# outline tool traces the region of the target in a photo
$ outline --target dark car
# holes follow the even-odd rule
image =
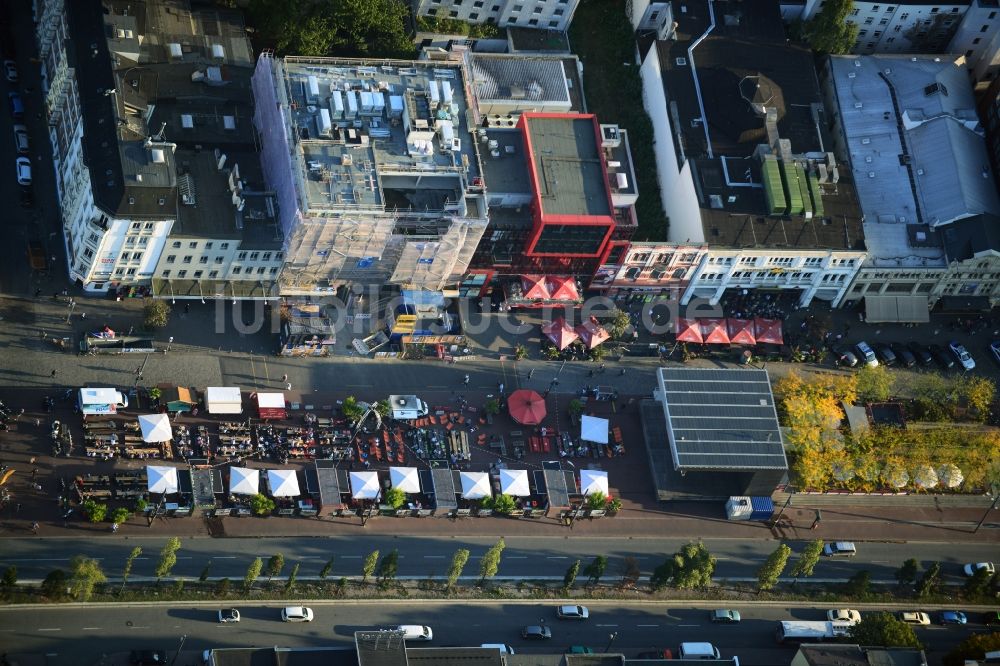
[[[895,354],[901,366],[908,368],[915,366],[917,362],[916,356],[901,343],[893,343],[889,346]]]
[[[982,624],[989,626],[1000,626],[1000,611],[988,611],[983,614],[982,619]]]
[[[530,625],[522,628],[521,635],[523,639],[536,640],[543,640],[550,639],[552,636],[551,630],[548,626]]]
[[[849,347],[839,345],[831,348],[838,365],[848,367],[855,367],[858,363],[858,359],[856,355]]]
[[[29,208],[33,207],[35,202],[33,192],[30,187],[20,187],[20,194],[19,198],[20,204],[23,208]]]
[[[886,366],[894,366],[897,362],[897,357],[887,344],[875,344],[874,347],[876,354],[882,364]]]
[[[927,345],[927,348],[935,361],[944,369],[952,369],[955,365],[955,360],[954,355],[944,348],[936,344]]]
[[[672,659],[672,651],[669,649],[663,649],[661,650],[639,652],[634,659],[643,660],[667,660]]]
[[[165,650],[133,650],[130,654],[130,663],[136,666],[158,666],[168,664],[167,654]]]
[[[933,363],[934,361],[933,357],[927,349],[922,345],[916,342],[911,342],[907,344],[907,348],[911,351],[917,360],[918,363],[925,366]]]

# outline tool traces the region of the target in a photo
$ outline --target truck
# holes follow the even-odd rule
[[[391,409],[391,415],[393,419],[402,420],[411,420],[426,416],[429,412],[428,405],[414,395],[391,395],[389,398]]]
[[[83,415],[114,414],[121,410],[129,407],[127,396],[115,388],[83,388],[79,390],[78,405]]]

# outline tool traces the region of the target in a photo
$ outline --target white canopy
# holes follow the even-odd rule
[[[380,487],[377,473],[372,471],[360,471],[358,472],[350,472],[350,479],[352,491],[352,497],[355,499],[378,499],[380,492]]]
[[[267,470],[268,480],[272,497],[292,497],[300,495],[300,491],[295,470]]]
[[[259,408],[275,408],[284,409],[286,406],[284,395],[283,393],[271,392],[259,392],[257,395],[257,403]]]
[[[205,400],[207,411],[212,414],[238,414],[242,412],[242,403],[241,392],[238,387],[207,387],[205,394]]]
[[[477,499],[492,496],[488,474],[484,472],[461,472],[460,476],[461,480],[463,498],[468,499]]]
[[[501,492],[508,495],[525,497],[530,495],[528,471],[521,469],[514,470],[506,469],[501,469],[500,474]]]
[[[607,496],[609,495],[608,475],[606,471],[584,469],[580,471],[580,481],[582,494],[588,496],[592,494],[597,493]]]
[[[608,419],[584,415],[581,422],[581,439],[587,441],[602,444],[608,444]]]
[[[143,440],[149,443],[170,441],[172,438],[172,430],[168,414],[151,414],[149,415],[140,415],[138,418]]]
[[[166,494],[178,492],[178,485],[177,470],[173,467],[148,465],[147,468],[147,487],[149,492]]]
[[[937,470],[938,475],[942,483],[949,488],[955,488],[961,485],[964,480],[964,476],[961,470],[954,464],[949,463],[944,465]]]
[[[234,494],[249,495],[256,495],[259,491],[259,471],[255,469],[232,467],[230,470],[230,493]]]
[[[407,493],[420,493],[420,485],[417,467],[390,467],[390,475],[392,486],[401,490]]]

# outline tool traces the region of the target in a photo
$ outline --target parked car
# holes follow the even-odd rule
[[[878,361],[874,352],[866,342],[860,341],[855,345],[855,349],[861,362],[870,367],[878,367]]]
[[[223,609],[218,611],[218,619],[219,623],[239,623],[241,617],[239,611],[236,609]]]
[[[975,575],[976,571],[982,569],[986,570],[991,575],[995,573],[995,565],[991,562],[982,562],[978,563],[969,563],[965,565],[963,570],[966,576],[970,577]]]
[[[987,626],[1000,626],[1000,611],[988,611],[983,614],[982,619],[982,623]]]
[[[830,557],[851,557],[855,556],[857,551],[855,545],[851,542],[832,542],[824,545],[823,552],[824,555]]]
[[[895,354],[887,344],[876,344],[874,348],[879,359],[884,366],[892,366],[896,364],[897,358]]]
[[[557,607],[556,614],[560,619],[565,619],[584,620],[589,618],[589,611],[587,607],[583,606],[566,605]]]
[[[26,157],[21,156],[16,159],[16,163],[17,181],[20,186],[30,186],[32,181],[31,166],[30,160]]]
[[[945,369],[952,369],[955,365],[955,359],[949,352],[939,345],[935,344],[931,344],[926,347],[936,362]]]
[[[858,364],[858,358],[848,347],[840,346],[835,346],[832,350],[839,366],[854,367]]]
[[[30,148],[29,136],[25,125],[15,124],[13,128],[16,150],[19,153],[24,154],[29,152]]]
[[[741,620],[741,616],[739,611],[730,609],[719,609],[711,611],[710,616],[711,621],[715,623],[732,624],[739,623]]]
[[[281,610],[281,620],[287,622],[311,622],[314,617],[313,612],[310,608],[302,606],[289,606],[291,607],[286,607]]]
[[[855,624],[861,622],[861,617],[859,611],[851,609],[835,609],[827,611],[827,620],[834,622],[847,622],[851,624]]]
[[[534,640],[544,640],[551,639],[552,635],[550,627],[546,626],[533,625],[529,625],[522,628],[521,635],[523,639]]]
[[[975,362],[974,360],[963,345],[955,341],[951,341],[949,344],[949,348],[962,366],[964,370],[973,370],[975,367]]]
[[[967,622],[967,618],[966,614],[960,611],[942,611],[939,616],[939,623],[943,625],[955,624],[956,625],[965,625]]]
[[[587,646],[579,645],[572,645],[564,651],[567,654],[593,654],[593,649]]]
[[[47,255],[44,246],[41,241],[35,240],[28,241],[28,252],[29,264],[32,270],[39,271],[46,271],[48,267]]]
[[[168,663],[167,652],[164,650],[153,649],[155,650],[132,650],[129,659],[130,663],[135,666],[160,666]]]
[[[21,120],[24,116],[24,107],[23,102],[20,96],[17,92],[9,92],[8,95],[9,106],[12,117],[16,120]]]
[[[995,360],[1000,364],[1000,341],[994,341],[989,344],[989,349]]]
[[[24,208],[30,208],[34,206],[34,197],[32,189],[29,187],[21,187],[19,194],[19,199],[20,205]]]
[[[507,644],[497,643],[485,643],[480,646],[482,648],[494,649],[498,650],[502,654],[507,654],[512,655],[516,654],[515,649],[511,646]]]
[[[898,619],[905,623],[920,625],[930,625],[931,623],[930,619],[927,613],[916,611],[903,611],[898,613]]]
[[[663,649],[661,650],[645,651],[637,654],[635,659],[642,660],[668,660],[673,658],[671,649]]]
[[[907,344],[907,348],[913,353],[917,360],[922,365],[931,365],[934,361],[933,357],[929,351],[921,344],[916,342],[911,342]]]
[[[433,640],[433,631],[429,626],[417,625],[400,625],[395,628],[398,631],[402,631],[404,640],[417,641],[429,641]]]
[[[18,72],[16,64],[13,60],[3,60],[3,66],[4,74],[8,82],[16,83],[18,80]]]
[[[908,368],[915,366],[917,362],[916,356],[901,343],[893,343],[889,346],[895,354],[901,366]]]

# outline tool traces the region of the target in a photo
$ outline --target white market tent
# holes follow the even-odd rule
[[[581,493],[586,496],[597,493],[607,496],[609,495],[608,475],[606,471],[584,469],[580,471],[580,477]]]
[[[211,414],[238,414],[242,413],[242,401],[241,392],[238,387],[207,387],[205,394],[205,402],[207,411]]]
[[[468,499],[477,499],[492,496],[489,479],[489,475],[484,472],[461,472],[460,476],[461,480],[463,498]]]
[[[178,486],[177,469],[173,467],[148,465],[146,468],[147,472],[147,489],[152,493],[168,494],[177,492]]]
[[[352,497],[355,499],[378,499],[380,492],[380,487],[377,473],[372,471],[350,472],[350,479],[352,491]]]
[[[602,444],[608,444],[608,427],[609,423],[607,419],[584,415],[581,422],[581,440]]]
[[[390,476],[392,486],[401,490],[407,493],[420,493],[420,485],[417,467],[390,467]]]
[[[515,470],[507,469],[500,469],[500,475],[501,492],[506,495],[525,497],[531,495],[529,484],[528,470],[519,469]]]
[[[168,414],[151,414],[149,415],[140,415],[138,418],[143,440],[150,443],[170,441],[172,438],[172,430]]]
[[[267,470],[269,486],[273,497],[293,497],[301,494],[295,470]]]
[[[259,491],[259,471],[255,469],[232,467],[230,470],[230,493],[234,494],[249,495],[256,495]]]

